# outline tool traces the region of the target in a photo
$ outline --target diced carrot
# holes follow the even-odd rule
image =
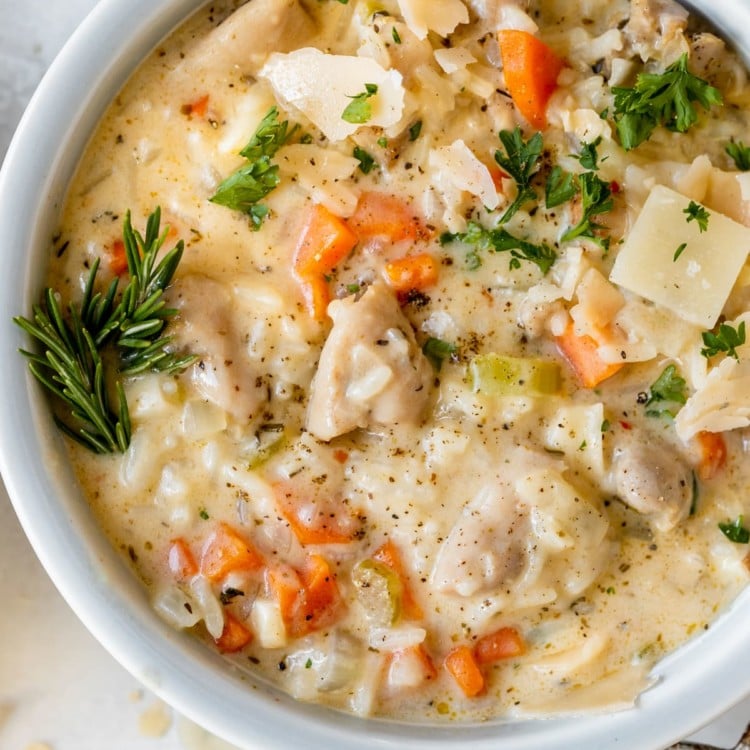
[[[408,293],[413,290],[421,291],[434,285],[438,278],[438,264],[434,257],[425,252],[397,259],[386,264],[385,269],[387,278],[394,291],[400,294]]]
[[[280,482],[274,485],[274,491],[280,511],[289,524],[296,537],[302,545],[315,544],[348,543],[352,540],[356,532],[355,520],[347,511],[344,506],[333,497],[326,495],[317,487],[302,488],[291,482]]]
[[[479,639],[475,645],[474,652],[475,658],[478,664],[486,664],[512,657],[522,655],[526,649],[525,643],[517,629],[512,627],[503,627],[498,630]]]
[[[343,220],[332,213],[323,205],[315,204],[309,210],[294,253],[294,268],[299,277],[321,276],[331,272],[351,251],[357,243],[356,235]]]
[[[170,571],[178,581],[182,581],[190,579],[198,573],[198,566],[192,551],[186,541],[182,538],[175,538],[170,544],[168,551],[168,566]]]
[[[574,325],[571,320],[566,329],[561,335],[556,337],[556,342],[559,350],[576,374],[581,384],[588,388],[593,388],[606,379],[618,372],[623,366],[624,362],[606,363],[599,355],[598,351],[599,343],[589,335],[577,335],[574,330]]]
[[[241,622],[230,613],[225,611],[225,619],[223,632],[219,638],[214,640],[219,650],[223,653],[233,653],[239,651],[249,644],[253,638],[252,632]]]
[[[242,571],[256,571],[263,567],[264,563],[263,558],[255,548],[233,528],[225,523],[221,523],[209,536],[203,546],[200,562],[200,572],[210,580],[215,581],[222,579],[231,572]]]
[[[321,555],[311,555],[307,560],[304,568],[299,572],[286,565],[280,565],[269,567],[266,573],[266,583],[270,594],[278,603],[288,633],[294,637],[299,637],[331,624],[340,610],[342,599],[334,576],[326,560]]]
[[[472,649],[465,645],[454,647],[447,655],[444,662],[444,666],[467,697],[474,697],[483,692],[485,685],[484,677],[475,659]]]
[[[402,587],[402,596],[401,605],[404,616],[408,619],[421,620],[424,615],[420,606],[414,597],[407,577],[404,570],[399,550],[393,541],[390,539],[383,544],[373,553],[372,558],[377,561],[385,565],[395,573],[401,581]]]
[[[727,449],[725,441],[722,434],[703,431],[696,434],[696,440],[698,444],[700,455],[697,469],[698,477],[702,480],[708,480],[714,478],[726,462],[727,454]]]
[[[379,192],[363,192],[354,213],[346,222],[362,241],[378,237],[383,237],[393,242],[405,240],[419,241],[429,238],[430,233],[408,203],[393,195]]]
[[[307,311],[311,318],[320,321],[326,319],[327,308],[332,298],[328,282],[323,275],[309,275],[311,276],[298,277],[300,287]]]
[[[114,241],[108,256],[109,267],[113,274],[117,276],[121,276],[128,271],[128,265],[124,242],[119,239]]]
[[[181,109],[182,114],[188,115],[192,115],[194,114],[199,117],[205,117],[208,108],[209,94],[205,94],[194,101],[190,103],[183,105]]]
[[[557,86],[557,78],[564,65],[563,61],[544,43],[528,32],[515,29],[505,29],[497,33],[507,89],[517,108],[533,128],[541,129],[546,126],[546,111],[548,102]]]

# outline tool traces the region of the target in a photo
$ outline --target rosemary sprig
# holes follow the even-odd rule
[[[170,351],[171,337],[160,335],[176,311],[165,306],[162,294],[171,281],[182,256],[184,246],[182,240],[157,263],[158,254],[166,239],[168,230],[159,235],[160,211],[158,206],[147,220],[145,237],[132,228],[129,211],[124,219],[123,236],[128,268],[129,280],[119,296],[119,279],[115,278],[104,292],[96,291],[100,259],[92,264],[81,301],[68,304],[66,318],[56,292],[49,287],[43,292],[43,304],[33,306],[33,319],[16,316],[13,321],[42,345],[42,353],[19,350],[29,361],[29,369],[36,379],[60,400],[66,411],[66,419],[55,416],[56,423],[68,435],[97,453],[125,452],[130,442],[131,430],[129,412],[121,377],[151,371],[174,373],[186,368],[195,358]],[[107,386],[112,381],[117,404],[111,404]]]

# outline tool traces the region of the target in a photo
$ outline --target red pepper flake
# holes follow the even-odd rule
[[[621,188],[620,184],[616,181],[614,181],[614,180],[610,182],[610,187],[611,193],[616,194],[620,193],[621,192]]]
[[[342,464],[346,463],[348,459],[349,455],[347,451],[341,449],[337,449],[333,451],[333,456],[336,461]]]
[[[626,421],[620,419],[619,423],[622,428],[626,430],[631,430],[632,428],[632,424]]]

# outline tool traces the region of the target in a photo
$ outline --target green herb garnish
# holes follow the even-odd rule
[[[521,260],[534,262],[545,275],[557,259],[556,251],[545,243],[538,245],[516,237],[503,228],[487,229],[476,222],[469,222],[465,233],[444,233],[440,239],[441,245],[457,240],[472,246],[466,258],[468,270],[474,270],[481,265],[480,251],[502,252],[509,251],[511,255],[510,266],[513,269],[519,268]]]
[[[610,183],[604,181],[592,172],[587,172],[580,175],[578,179],[581,193],[582,216],[577,225],[568,229],[562,236],[561,240],[564,242],[572,240],[578,237],[587,237],[607,249],[609,243],[608,238],[602,239],[595,234],[596,231],[605,227],[595,222],[594,217],[610,211],[613,206]]]
[[[120,292],[120,280],[116,277],[103,293],[95,290],[100,260],[95,260],[89,273],[81,301],[77,306],[70,302],[67,308],[67,321],[54,289],[48,288],[43,293],[43,304],[33,306],[33,319],[16,316],[13,321],[42,345],[42,353],[19,350],[29,361],[29,369],[36,379],[60,400],[65,417],[54,416],[56,423],[66,434],[96,453],[124,452],[129,446],[131,435],[130,416],[121,377],[150,371],[176,373],[193,363],[196,357],[179,355],[171,350],[171,337],[162,335],[167,323],[176,311],[165,306],[162,293],[170,283],[182,256],[184,246],[182,240],[157,263],[157,255],[167,237],[168,229],[160,234],[160,208],[148,216],[145,237],[133,229],[129,211],[124,221],[123,236],[129,279],[124,289]],[[112,384],[118,399],[115,408],[108,396],[108,384]]]
[[[682,211],[687,215],[687,222],[696,221],[699,227],[699,232],[701,233],[707,230],[710,213],[702,206],[694,201],[691,200],[687,208]]]
[[[413,142],[420,136],[422,128],[422,121],[418,120],[409,127],[409,140]]]
[[[594,171],[598,169],[598,157],[597,148],[600,144],[602,140],[602,136],[598,136],[594,142],[583,143],[578,159],[581,165],[585,169]]]
[[[721,352],[725,352],[729,356],[739,359],[738,355],[736,351],[736,347],[744,344],[746,340],[745,322],[743,320],[736,329],[725,323],[721,323],[717,332],[705,331],[701,334],[704,346],[700,352],[704,357],[709,358]]]
[[[440,339],[431,337],[426,340],[422,348],[423,352],[438,373],[439,372],[445,359],[451,358],[457,353],[457,347],[453,344]]]
[[[721,105],[723,101],[720,92],[705,81],[688,72],[688,54],[684,54],[660,74],[640,73],[633,88],[613,87],[614,101],[614,120],[621,144],[627,150],[633,149],[649,138],[657,126],[664,126],[670,130],[684,133],[698,120],[696,102],[707,110],[713,105]]]
[[[372,106],[369,99],[376,94],[378,90],[378,85],[371,83],[366,83],[364,92],[348,97],[353,100],[348,104],[342,113],[341,117],[343,120],[352,124],[363,124],[369,121],[372,115]]]
[[[726,538],[735,543],[742,544],[748,544],[750,541],[750,532],[743,524],[743,516],[739,515],[733,522],[721,523],[717,525]]]
[[[673,255],[673,262],[676,262],[681,255],[687,247],[687,243],[681,243],[675,251]]]
[[[296,129],[295,125],[290,132],[288,121],[279,122],[277,107],[272,107],[264,117],[248,144],[239,153],[248,161],[222,182],[214,195],[210,198],[211,202],[245,213],[250,217],[253,229],[258,230],[268,213],[268,208],[259,202],[279,184],[278,166],[272,163],[271,159]]]
[[[393,41],[397,44],[401,44],[402,40],[398,31],[395,26],[393,27],[392,28],[392,35]]]
[[[654,417],[668,416],[674,418],[676,410],[673,405],[684,405],[687,399],[686,382],[678,373],[675,364],[669,364],[650,387],[648,398],[645,402],[646,415]]]
[[[359,162],[359,168],[364,174],[368,174],[372,170],[376,163],[374,157],[365,150],[357,146],[355,146],[353,150],[353,155]]]
[[[578,186],[574,175],[565,171],[560,167],[556,165],[551,170],[545,185],[545,204],[548,209],[553,208],[569,201],[578,193]]]
[[[746,146],[742,141],[731,141],[725,148],[726,153],[731,157],[734,162],[737,169],[741,171],[750,171],[750,147]]]
[[[537,197],[536,191],[531,186],[531,181],[538,169],[538,164],[543,148],[542,134],[538,132],[528,140],[524,142],[520,127],[516,127],[513,131],[499,131],[499,137],[506,153],[497,150],[494,156],[496,163],[512,177],[516,183],[517,193],[516,197],[504,213],[500,220],[501,224],[507,223],[518,210],[529,201]]]

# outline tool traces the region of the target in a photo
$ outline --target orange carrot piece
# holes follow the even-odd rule
[[[722,434],[703,431],[697,434],[696,437],[700,453],[699,463],[697,469],[698,477],[702,480],[708,480],[714,478],[725,464],[727,456],[727,449],[725,441]]]
[[[357,237],[345,222],[320,204],[314,204],[308,213],[294,253],[294,269],[300,277],[320,276],[331,272],[351,251],[357,243]]]
[[[425,252],[397,259],[386,264],[385,269],[387,278],[392,288],[398,293],[407,293],[413,290],[421,291],[434,285],[438,278],[438,264],[434,257]]]
[[[574,323],[570,321],[565,331],[556,338],[558,349],[576,374],[582,385],[588,388],[593,388],[603,381],[616,373],[624,366],[623,362],[610,363],[602,360],[598,353],[598,342],[589,335],[577,335],[574,330]]]
[[[354,214],[346,221],[361,241],[383,236],[392,242],[407,240],[415,241],[428,239],[430,233],[408,203],[393,195],[379,192],[364,192],[360,197]]]
[[[194,114],[199,117],[205,117],[208,108],[209,94],[205,94],[194,101],[190,103],[183,105],[181,109],[182,114],[188,115],[192,115]]]
[[[307,489],[296,486],[291,482],[280,482],[274,485],[274,493],[281,513],[288,522],[299,542],[304,545],[313,544],[347,543],[353,540],[356,530],[354,520],[339,502],[327,496],[321,496],[316,488],[311,487]]]
[[[299,599],[304,596],[304,585],[298,573],[290,566],[286,564],[277,564],[266,568],[265,581],[268,592],[277,602],[283,619],[286,625],[292,622],[296,606]]]
[[[200,562],[200,570],[210,581],[216,581],[221,579],[231,572],[238,571],[255,571],[264,566],[264,559],[257,550],[233,528],[225,523],[221,523],[208,537],[203,547]]]
[[[218,648],[222,653],[234,653],[241,650],[251,642],[253,638],[252,632],[241,622],[230,613],[225,611],[225,619],[223,632],[215,641]]]
[[[186,541],[182,538],[177,538],[171,541],[168,551],[168,566],[170,571],[178,581],[184,581],[189,579],[196,575],[199,569],[193,553]]]
[[[321,321],[325,319],[327,314],[327,308],[332,298],[328,282],[323,275],[309,275],[311,276],[298,277],[299,284],[308,314],[315,320]]]
[[[548,102],[557,86],[557,78],[564,65],[563,61],[545,44],[530,33],[521,30],[508,29],[497,32],[507,89],[517,108],[533,128],[541,129],[546,126],[546,111]]]
[[[447,670],[467,697],[474,697],[483,692],[485,685],[484,677],[474,657],[472,650],[468,646],[462,645],[451,650],[445,658],[444,665]]]
[[[124,242],[119,239],[114,241],[108,256],[108,261],[110,269],[116,276],[121,276],[128,271],[128,265]]]
[[[390,539],[383,544],[373,553],[372,558],[388,567],[397,575],[401,582],[402,588],[401,606],[404,616],[408,619],[421,620],[424,615],[420,606],[414,597],[407,577],[404,571],[400,553],[394,542]]]
[[[525,643],[517,629],[512,627],[503,627],[498,630],[479,639],[475,645],[474,652],[475,658],[478,664],[486,664],[512,657],[522,655],[526,649]]]

